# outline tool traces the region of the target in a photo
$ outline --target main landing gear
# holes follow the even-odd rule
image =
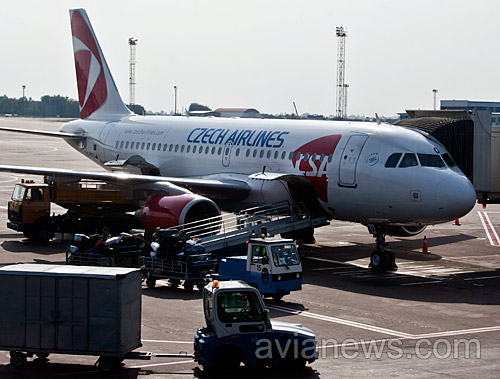
[[[372,254],[370,258],[370,262],[369,267],[374,270],[385,271],[396,271],[398,268],[395,262],[395,256],[391,251],[386,249],[387,244],[385,240],[385,227],[381,226],[369,225],[368,228],[371,234],[375,236],[376,242],[376,250]]]

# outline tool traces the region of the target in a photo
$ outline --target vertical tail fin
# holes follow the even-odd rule
[[[92,119],[116,119],[131,114],[130,110],[126,107],[121,98],[87,15],[85,9],[72,9],[70,15],[75,63],[80,109],[80,117],[83,119],[87,118]]]

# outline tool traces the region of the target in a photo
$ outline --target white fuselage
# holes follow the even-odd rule
[[[86,143],[69,143],[102,166],[107,162],[124,160],[137,154],[159,169],[162,176],[228,180],[233,179],[247,182],[252,189],[245,202],[254,204],[271,203],[288,199],[290,195],[285,182],[250,179],[249,175],[261,172],[290,174],[304,177],[312,182],[321,205],[332,218],[369,224],[422,225],[444,222],[460,217],[469,212],[475,201],[475,192],[471,183],[456,166],[433,167],[423,166],[418,154],[439,156],[448,153],[440,144],[415,131],[387,124],[319,121],[138,116],[132,115],[115,122],[76,120],[64,125],[60,131],[71,133],[83,132],[87,135]],[[406,153],[416,154],[417,164],[409,167],[386,167],[387,159],[395,153],[401,153],[400,162]]]

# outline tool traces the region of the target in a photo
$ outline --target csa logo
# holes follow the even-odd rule
[[[80,109],[80,117],[83,119],[87,117],[102,106],[107,96],[106,82],[101,58],[98,47],[90,29],[80,12],[74,11],[71,18],[71,22],[73,37],[74,55],[76,70]]]
[[[327,165],[332,162],[329,156],[333,154],[342,136],[340,135],[330,135],[309,142],[303,145],[294,151],[292,161],[295,171],[300,171],[302,175],[308,179],[313,184],[317,197],[326,203],[328,200],[328,186]],[[298,152],[300,154],[297,160]]]

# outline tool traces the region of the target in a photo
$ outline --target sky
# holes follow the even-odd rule
[[[500,101],[500,1],[494,0],[306,0],[210,0],[146,0],[142,1],[84,0],[3,0],[0,17],[1,45],[0,74],[0,95],[18,98],[22,96],[22,85],[26,85],[26,96],[37,100],[44,95],[61,95],[77,99],[76,81],[68,10],[75,7],[86,9],[123,100],[129,102],[129,37],[138,38],[137,53],[135,101],[149,110],[171,112],[174,107],[174,86],[178,86],[178,111],[194,102],[212,107],[251,107],[270,114],[293,113],[293,101],[301,113],[332,115],[336,113],[337,47],[336,26],[343,26],[348,32],[345,45],[345,83],[349,84],[347,114],[372,116],[376,114],[390,116],[408,109],[433,109],[433,89],[438,89],[437,98]]]

